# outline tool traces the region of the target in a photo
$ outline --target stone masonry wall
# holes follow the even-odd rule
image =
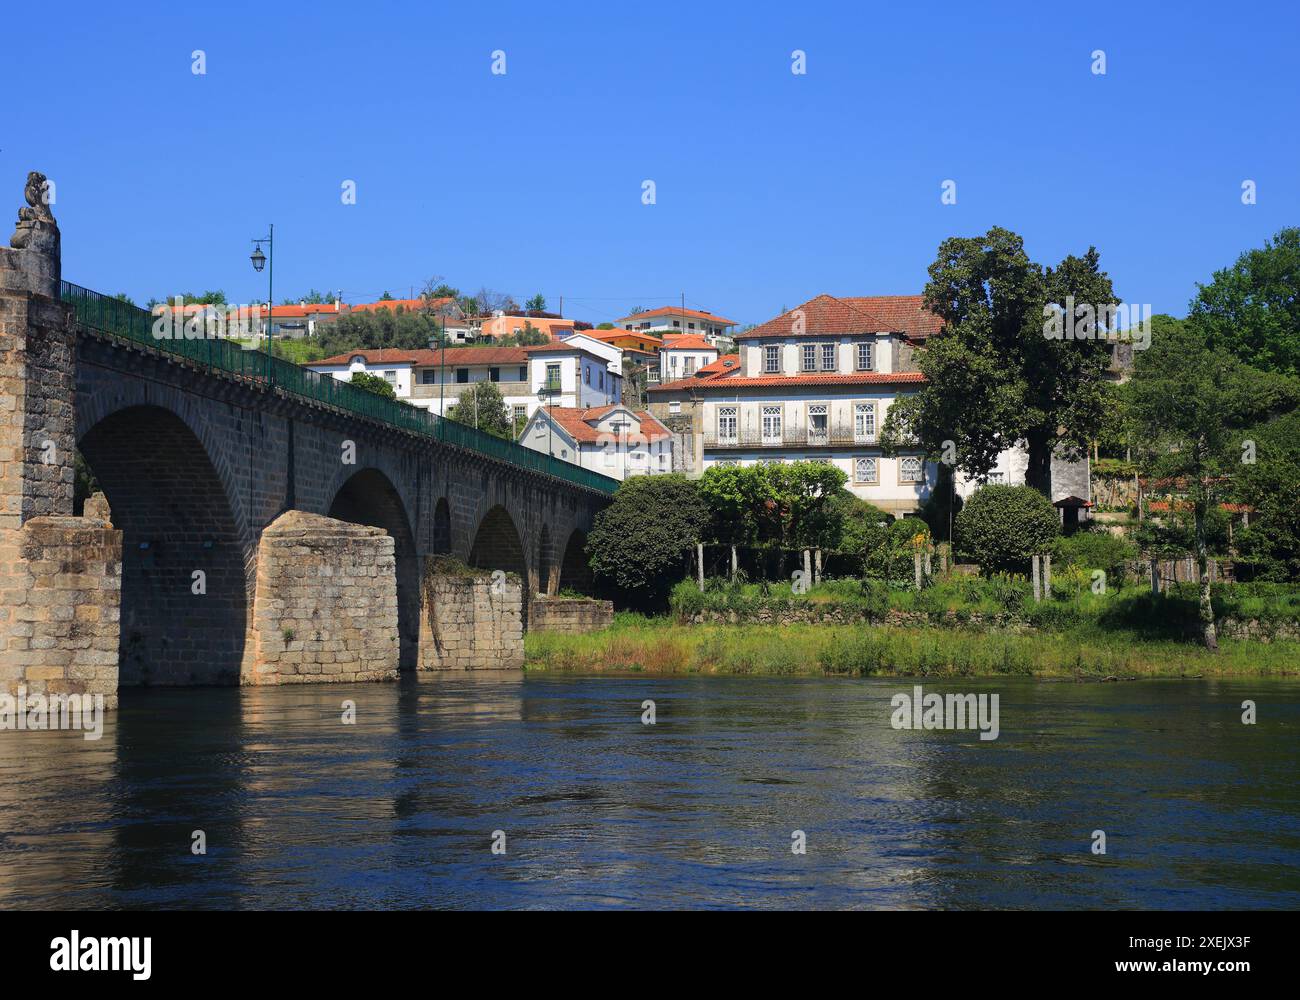
[[[382,529],[348,523],[300,511],[287,511],[264,529],[259,548],[252,627],[247,642],[241,681],[245,684],[348,682],[396,679],[400,662],[394,540]]]
[[[524,661],[521,583],[515,575],[477,572],[446,573],[438,570],[439,560],[430,559],[423,577],[418,669],[422,670],[471,669],[522,669]]]
[[[551,631],[580,634],[586,633],[609,627],[613,621],[613,605],[611,601],[546,597],[539,597],[532,602],[530,609],[529,628],[536,631]]]
[[[18,530],[0,529],[0,690],[16,696],[21,686],[30,694],[101,694],[108,709],[117,707],[121,547],[121,534],[101,519],[69,517],[33,517]]]

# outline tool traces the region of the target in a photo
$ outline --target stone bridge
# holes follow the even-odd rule
[[[78,321],[76,310],[60,298],[59,231],[47,209],[32,199],[9,249],[0,249],[0,648],[0,691],[115,694],[119,684],[224,684],[371,678],[423,667],[471,665],[446,652],[475,644],[456,631],[521,632],[530,595],[587,586],[585,539],[594,515],[608,502],[610,480],[575,481],[564,469],[537,469],[385,420],[276,388],[273,380],[230,371]],[[467,617],[440,618],[435,595],[448,595],[441,573],[465,580]],[[102,492],[79,510],[74,489],[78,453]],[[472,665],[517,665],[516,647],[488,642]],[[447,572],[437,556],[453,556],[468,567],[514,575]]]

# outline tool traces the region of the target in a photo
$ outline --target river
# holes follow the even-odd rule
[[[1082,684],[1016,680],[922,682],[926,692],[998,693],[999,738],[980,741],[977,731],[895,730],[889,698],[918,682],[886,679],[609,676],[591,677],[482,673],[389,684],[126,691],[96,742],[73,732],[0,732],[0,908],[542,908],[604,907],[907,908],[1300,908],[1300,681],[1180,680]],[[1256,702],[1257,724],[1242,724],[1242,701]],[[1092,853],[1096,830],[1106,833],[1106,854]],[[343,723],[344,701],[355,702],[356,724]],[[645,700],[654,701],[655,724],[642,723]],[[202,831],[207,853],[194,854],[195,831]],[[806,853],[793,852],[800,830]]]

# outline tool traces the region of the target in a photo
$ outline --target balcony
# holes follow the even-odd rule
[[[416,384],[412,386],[411,398],[436,399],[442,395],[449,399],[455,399],[462,393],[471,389],[480,382],[459,383],[449,382],[444,385],[434,384]],[[491,383],[497,387],[503,397],[533,396],[533,393],[528,382],[513,381],[500,381]]]
[[[878,444],[878,435],[855,433],[852,426],[840,426],[827,429],[815,430],[811,428],[787,428],[779,435],[764,434],[758,429],[742,429],[731,435],[720,435],[716,428],[706,429],[704,437],[704,448],[709,449],[732,448],[738,449],[763,448],[872,447]]]

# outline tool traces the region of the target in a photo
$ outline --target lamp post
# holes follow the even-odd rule
[[[254,270],[259,273],[266,267],[268,275],[268,311],[266,331],[266,372],[268,388],[272,382],[272,350],[273,298],[273,236],[274,228],[272,223],[269,227],[269,235],[265,238],[253,240],[255,248],[250,257]],[[263,242],[267,245],[267,253],[263,254],[262,247]]]
[[[539,400],[543,405],[548,407],[548,454],[553,458],[553,414],[547,402],[553,398],[553,392],[544,385],[538,392],[537,396]]]
[[[445,385],[446,371],[445,358],[446,344],[445,321],[439,329],[435,322],[435,336],[440,343],[441,355],[439,370],[439,437],[443,436],[443,423],[445,419]],[[434,338],[430,339],[430,350],[434,348]]]

